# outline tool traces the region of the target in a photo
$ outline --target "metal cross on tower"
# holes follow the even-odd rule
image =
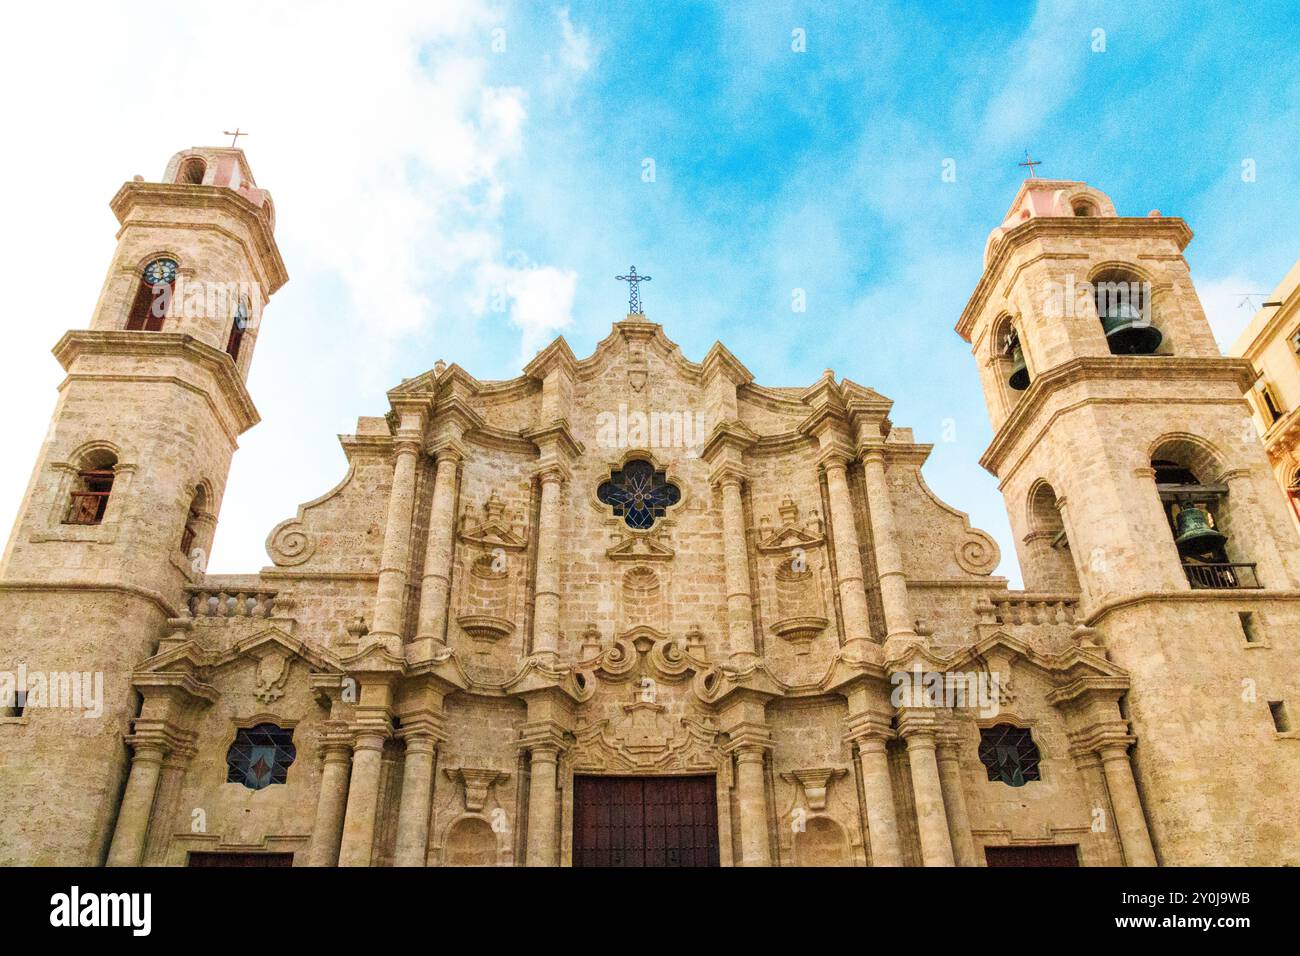
[[[1019,166],[1028,168],[1030,178],[1036,178],[1034,167],[1041,164],[1041,161],[1033,161],[1027,149],[1025,152],[1025,162],[1018,163]]]
[[[639,282],[648,281],[653,277],[638,275],[635,266],[632,266],[628,275],[622,275],[615,277],[619,281],[625,281],[629,283],[630,290],[629,309],[629,314],[643,314],[639,293]]]
[[[228,135],[232,136],[232,148],[237,147],[237,139],[241,136],[249,135],[248,133],[243,131],[237,126],[236,131],[224,131],[224,135]]]

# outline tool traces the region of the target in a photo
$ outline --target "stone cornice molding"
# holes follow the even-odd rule
[[[1043,403],[1050,394],[1066,387],[1086,381],[1135,380],[1149,382],[1154,379],[1202,384],[1215,380],[1231,383],[1240,391],[1246,391],[1248,376],[1254,374],[1248,361],[1237,359],[1211,358],[1183,358],[1172,356],[1085,356],[1076,358],[1040,374],[1030,385],[997,432],[980,460],[980,465],[996,476],[1010,453],[1020,442],[1042,410]],[[1118,401],[1109,397],[1095,396],[1083,399],[1083,404]],[[1054,418],[1067,410],[1059,409],[1052,413]],[[1217,404],[1223,400],[1209,399]]]
[[[571,379],[576,377],[578,369],[578,361],[572,350],[563,336],[559,336],[537,354],[523,369],[524,375],[531,379],[543,380],[557,370]]]
[[[123,184],[109,204],[121,227],[127,228],[134,223],[149,224],[148,220],[132,220],[129,215],[137,208],[214,209],[235,217],[248,228],[257,255],[249,257],[265,272],[268,298],[288,281],[288,274],[276,243],[269,212],[266,207],[259,207],[233,189],[201,187],[179,184],[128,182]],[[205,224],[197,223],[200,228]]]
[[[723,375],[736,387],[753,383],[753,375],[719,340],[715,342],[700,365],[703,382],[707,383],[718,375]]]
[[[70,330],[53,347],[53,353],[70,378],[99,378],[96,373],[76,373],[71,369],[81,355],[141,356],[181,358],[201,366],[212,375],[232,419],[230,430],[237,436],[257,424],[260,417],[234,362],[229,355],[185,333],[112,330]],[[176,380],[169,376],[135,370],[125,377],[131,380]],[[218,418],[225,426],[224,416],[218,413]],[[196,388],[193,383],[177,383]]]
[[[586,447],[573,436],[569,423],[564,419],[558,419],[550,423],[524,430],[521,434],[535,445],[540,455],[544,457],[553,457],[561,461],[570,461],[582,455]]]
[[[1075,238],[1166,238],[1181,252],[1191,240],[1192,232],[1183,219],[1176,217],[1085,217],[1040,217],[1027,219],[1004,234],[967,303],[955,327],[956,332],[968,343],[976,319],[986,303],[1009,261],[1023,245],[1036,240],[1061,236]]]
[[[1099,604],[1092,608],[1084,624],[1090,628],[1098,627],[1107,617],[1122,610],[1148,603],[1207,602],[1225,602],[1238,604],[1275,601],[1300,602],[1300,590],[1288,589],[1261,589],[1190,589],[1186,591],[1150,591],[1129,595]]]
[[[719,461],[726,455],[741,456],[758,441],[758,435],[748,426],[739,420],[719,421],[715,426],[700,452],[700,458],[711,464]]]
[[[47,592],[56,591],[68,591],[107,592],[125,594],[142,599],[152,604],[166,617],[170,619],[179,617],[177,608],[157,591],[130,584],[90,579],[63,579],[56,581],[48,581],[36,579],[12,579],[0,580],[0,590]]]

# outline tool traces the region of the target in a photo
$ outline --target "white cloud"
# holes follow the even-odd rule
[[[569,9],[567,6],[557,9],[556,16],[561,28],[563,44],[561,50],[561,59],[568,67],[583,74],[591,67],[593,55],[592,43],[586,31],[575,28],[571,20]]]
[[[475,319],[459,292],[501,255],[501,211],[510,191],[511,164],[522,156],[528,112],[524,89],[490,84],[491,31],[505,16],[488,0],[441,0],[436,4],[276,3],[237,16],[221,5],[170,7],[162,18],[151,5],[72,4],[61,30],[50,30],[48,10],[16,6],[0,39],[0,83],[15,92],[5,105],[11,148],[0,152],[0,174],[7,184],[7,311],[12,318],[0,364],[0,402],[24,411],[12,421],[7,466],[0,475],[0,522],[7,528],[22,495],[62,376],[47,351],[65,330],[86,325],[114,247],[115,222],[105,206],[117,188],[135,172],[156,180],[170,155],[188,146],[224,143],[221,131],[238,125],[252,134],[241,142],[259,182],[275,195],[279,244],[292,280],[268,307],[250,386],[265,420],[236,458],[219,531],[213,570],[247,570],[265,563],[260,541],[273,522],[329,486],[337,475],[312,473],[338,458],[337,448],[316,449],[346,406],[353,414],[381,412],[382,392],[397,381],[393,368],[405,339],[432,326],[469,328]],[[576,275],[538,264],[513,279],[511,316],[526,349],[568,321]],[[590,66],[590,43],[563,14],[554,42],[571,70]]]

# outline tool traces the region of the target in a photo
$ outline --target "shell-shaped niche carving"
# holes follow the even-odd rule
[[[655,622],[660,607],[662,587],[659,574],[649,566],[639,565],[628,570],[624,575],[622,581],[622,588],[624,619],[629,623]]]
[[[794,645],[797,653],[807,653],[811,642],[825,629],[829,622],[824,614],[818,588],[818,574],[813,568],[797,565],[792,562],[783,562],[777,566],[773,576],[777,609],[776,621],[771,625],[772,632]]]
[[[456,620],[463,630],[477,640],[493,640],[513,633],[509,561],[503,551],[495,550],[479,556],[472,561],[466,575],[460,610]]]

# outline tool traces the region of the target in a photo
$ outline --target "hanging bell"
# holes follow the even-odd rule
[[[1112,306],[1100,316],[1103,329],[1112,354],[1125,354],[1129,355],[1154,354],[1162,341],[1162,333],[1145,318],[1137,307],[1130,302],[1122,302]]]
[[[1227,537],[1211,525],[1209,513],[1201,508],[1189,505],[1181,508],[1177,517],[1177,527],[1176,544],[1180,553],[1184,555],[1200,555],[1220,548],[1225,544]]]
[[[1019,391],[1025,390],[1030,385],[1030,379],[1022,349],[1018,342],[1012,346],[1010,355],[1012,366],[1012,373],[1008,381],[1009,386],[1013,389]]]

